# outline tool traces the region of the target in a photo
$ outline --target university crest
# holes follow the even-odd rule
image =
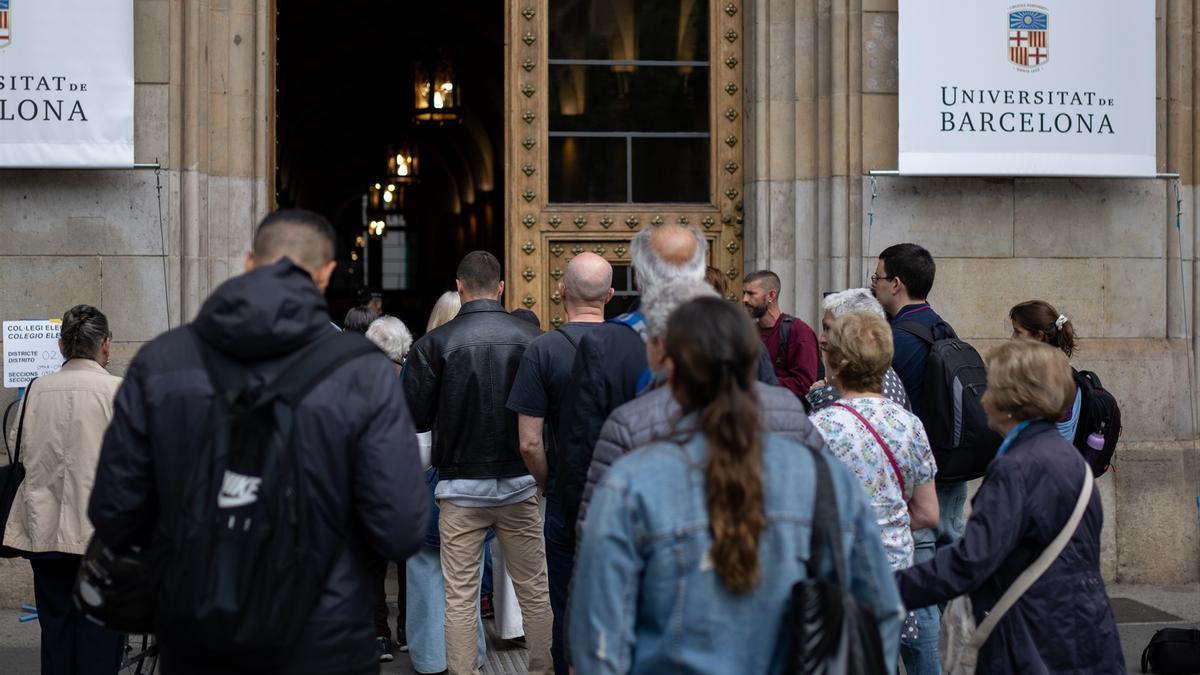
[[[10,0],[0,0],[0,48],[6,47],[11,41],[11,23]]]
[[[1032,9],[1032,5],[1020,5],[1010,8],[1008,15],[1008,60],[1020,69],[1028,71],[1037,70],[1049,61],[1048,43],[1048,15],[1043,8]]]

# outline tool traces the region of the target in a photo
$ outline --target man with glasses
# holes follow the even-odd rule
[[[922,393],[931,345],[903,328],[904,324],[915,324],[928,328],[936,338],[944,337],[946,324],[927,301],[935,276],[935,263],[929,252],[917,244],[903,243],[888,247],[879,256],[874,274],[870,278],[872,291],[888,315],[892,330],[894,347],[893,368],[903,382],[913,413],[922,416]],[[966,482],[949,483],[939,480],[936,485],[940,515],[939,528],[914,531],[914,563],[920,563],[932,558],[938,547],[949,545],[962,536],[965,525],[964,514],[967,492]],[[940,618],[936,607],[918,611],[918,637],[913,640],[902,640],[902,655],[908,674],[938,673],[938,638]]]

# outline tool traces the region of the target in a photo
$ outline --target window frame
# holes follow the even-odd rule
[[[739,298],[742,274],[743,172],[743,0],[709,0],[709,182],[707,203],[549,203],[549,60],[548,9],[550,0],[507,0],[506,125],[505,153],[507,166],[506,303],[510,308],[525,307],[537,313],[547,328],[565,321],[565,310],[556,294],[558,281],[572,251],[583,242],[588,250],[603,248],[606,260],[628,264],[628,241],[642,228],[669,222],[697,226],[710,241],[710,263],[724,271],[730,280],[730,298]]]

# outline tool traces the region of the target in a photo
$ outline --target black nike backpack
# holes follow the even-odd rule
[[[952,327],[943,322],[935,326],[937,332],[916,322],[899,322],[893,326],[917,337],[930,346],[924,377],[920,418],[927,433],[938,469],[936,480],[948,482],[961,482],[981,477],[998,450],[1003,439],[988,427],[981,400],[987,386],[986,367],[976,348],[958,338]]]
[[[303,349],[267,385],[253,385],[245,378],[245,365],[234,362],[196,337],[215,391],[204,434],[181,469],[185,472],[178,495],[160,495],[163,509],[175,509],[178,515],[174,531],[167,533],[171,545],[159,595],[157,625],[201,649],[238,657],[246,668],[278,666],[277,655],[295,642],[311,615],[338,551],[316,551],[312,545],[314,524],[309,520],[303,471],[293,443],[295,410],[312,388],[341,365],[378,349],[361,335],[331,332]]]

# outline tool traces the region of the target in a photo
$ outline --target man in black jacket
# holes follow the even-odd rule
[[[172,532],[179,513],[173,497],[182,493],[188,480],[180,470],[188,456],[199,449],[214,390],[200,353],[199,339],[243,367],[247,381],[271,383],[293,354],[332,331],[323,293],[334,267],[334,232],[323,216],[303,211],[280,211],[268,215],[260,225],[246,263],[247,273],[225,282],[212,293],[191,325],[174,329],[145,345],[130,365],[114,405],[114,416],[104,441],[88,513],[101,540],[115,548],[149,541],[154,532]],[[314,553],[330,564],[325,585],[297,642],[279,658],[277,673],[378,673],[378,655],[371,613],[374,597],[366,561],[377,554],[400,562],[420,547],[430,511],[415,434],[400,385],[388,359],[381,353],[355,357],[312,388],[296,409],[292,450],[301,462]],[[159,625],[157,632],[164,673],[237,673],[246,667],[227,653],[203,651],[179,626]]]
[[[440,509],[441,560],[445,585],[445,635],[449,673],[477,673],[476,620],[481,559],[486,531],[491,527],[499,537],[522,612],[530,674],[548,675],[553,671],[550,656],[552,618],[548,598],[546,566],[536,481],[527,469],[519,448],[517,416],[505,406],[527,345],[541,333],[536,325],[507,313],[499,301],[504,289],[499,261],[486,251],[474,251],[462,259],[457,272],[457,289],[464,304],[455,319],[421,338],[412,346],[406,366],[404,387],[417,427],[434,429],[432,462],[441,474],[435,493]]]

